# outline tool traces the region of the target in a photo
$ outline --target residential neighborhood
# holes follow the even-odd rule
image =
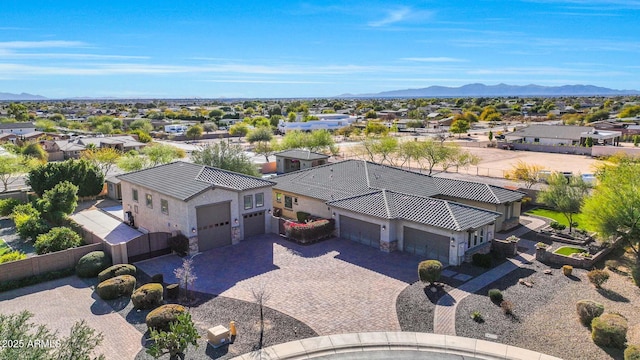
[[[632,304],[640,298],[624,236],[603,238],[583,214],[601,214],[604,204],[596,199],[610,181],[620,182],[620,190],[635,187],[626,174],[637,166],[637,137],[624,130],[638,121],[625,115],[640,106],[627,100],[613,103],[605,120],[587,120],[607,99],[573,99],[568,103],[591,102],[592,110],[578,111],[565,105],[559,121],[554,113],[532,117],[534,102],[526,103],[528,117],[500,110],[490,120],[478,119],[462,134],[453,123],[482,115],[463,108],[474,99],[429,101],[422,111],[415,100],[386,101],[390,109],[373,110],[360,100],[343,100],[346,115],[326,114],[330,102],[271,101],[222,105],[195,105],[163,111],[200,116],[200,120],[173,120],[174,126],[158,121],[152,106],[119,104],[117,112],[97,110],[111,104],[101,104],[84,120],[71,120],[73,105],[60,113],[41,111],[53,105],[32,103],[33,119],[19,122],[9,116],[3,119],[1,178],[5,189],[0,195],[2,252],[0,301],[6,309],[18,309],[33,301],[43,286],[60,286],[62,307],[48,310],[70,327],[74,318],[66,309],[77,306],[88,311],[100,302],[113,317],[96,327],[97,313],[83,316],[110,341],[98,347],[115,359],[137,358],[149,350],[145,342],[149,316],[130,292],[107,296],[102,289],[111,280],[94,280],[78,272],[85,258],[104,254],[112,267],[133,266],[137,288],[143,289],[159,278],[161,293],[152,308],[187,305],[202,347],[187,350],[193,358],[234,358],[255,350],[255,338],[262,332],[282,340],[267,343],[286,359],[319,351],[307,338],[332,339],[360,349],[368,337],[422,349],[463,336],[473,340],[473,348],[460,344],[460,354],[479,354],[478,346],[515,353],[511,358],[569,358],[542,337],[526,337],[549,320],[544,317],[550,307],[563,322],[576,322],[576,331],[581,331],[575,307],[554,298],[565,296],[579,303],[586,297],[625,316],[630,330],[638,326]],[[589,332],[579,336],[580,358],[597,359],[622,352],[593,344]],[[255,326],[254,310],[266,306],[269,327]],[[607,293],[589,284],[598,270],[607,276]],[[432,281],[423,279],[422,267],[435,262],[440,270]],[[71,202],[56,213],[48,203],[53,195]],[[613,165],[625,180],[611,180],[600,171]],[[555,196],[571,196],[576,205],[569,209]],[[324,122],[346,121],[342,128],[323,127]],[[60,231],[69,231],[63,246],[56,243]],[[177,275],[188,265],[190,282]],[[508,316],[528,316],[516,326]],[[239,117],[231,124],[221,120],[227,115]],[[47,319],[32,306],[37,321]],[[619,201],[634,201],[635,189],[628,196]],[[115,336],[110,327],[128,329]],[[565,229],[563,214],[573,216]],[[559,255],[567,248],[579,255]],[[492,300],[497,290],[506,300]],[[122,355],[109,346],[115,340]],[[544,291],[546,300],[531,296]],[[302,124],[318,124],[306,131]],[[67,282],[78,290],[64,290]],[[237,335],[228,335],[233,323]],[[631,331],[626,341],[636,339]]]

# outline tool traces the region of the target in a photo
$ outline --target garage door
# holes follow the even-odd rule
[[[196,210],[198,235],[199,251],[206,251],[215,248],[232,244],[231,243],[230,202],[209,205],[198,207]]]
[[[265,211],[261,211],[248,214],[244,214],[243,218],[244,238],[247,239],[248,237],[263,234],[265,233]]]
[[[449,260],[449,239],[448,237],[408,227],[404,227],[403,230],[404,251],[407,252],[418,255],[426,259],[430,259],[439,260],[444,265],[448,264]]]
[[[379,247],[380,243],[380,225],[352,218],[341,214],[339,218],[340,222],[340,236],[343,238],[361,243],[367,245],[375,247]]]

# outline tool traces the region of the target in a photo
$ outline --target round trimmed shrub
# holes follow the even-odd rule
[[[126,264],[115,264],[102,271],[98,275],[98,281],[101,282],[114,277],[122,275],[130,275],[135,276],[137,270],[134,265]]]
[[[131,298],[134,308],[139,309],[151,309],[156,307],[162,305],[163,299],[163,285],[156,283],[149,283],[140,287],[133,292]]]
[[[437,260],[426,260],[419,263],[418,269],[418,273],[420,281],[432,284],[440,278],[443,266],[441,262]]]
[[[502,303],[503,299],[503,295],[499,289],[491,289],[488,291],[488,295],[492,302],[498,304]]]
[[[593,319],[591,324],[592,330],[592,339],[596,345],[605,347],[624,348],[626,341],[626,336],[628,328],[628,324],[626,319],[622,315],[614,313],[609,313]]]
[[[87,254],[80,258],[76,267],[76,272],[77,276],[85,278],[97,277],[99,273],[107,268],[112,265],[111,259],[108,254],[102,251],[95,251]]]
[[[624,354],[624,360],[640,360],[640,346],[634,345],[630,345],[625,349]]]
[[[106,280],[99,283],[96,289],[97,294],[104,300],[111,300],[116,299],[122,296],[130,296],[135,288],[136,280],[134,276],[128,275],[121,275]]]
[[[596,269],[595,269],[588,272],[587,276],[590,282],[595,285],[598,290],[609,278],[609,273],[604,270]]]
[[[176,321],[178,315],[185,312],[186,310],[183,306],[176,304],[167,304],[159,307],[150,312],[146,317],[145,321],[149,329],[155,329],[159,331],[169,331],[169,326],[172,322]]]
[[[604,305],[591,300],[581,300],[576,303],[576,310],[581,322],[585,326],[590,326],[593,319],[600,316],[604,313]]]

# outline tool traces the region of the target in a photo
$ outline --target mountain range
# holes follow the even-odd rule
[[[477,83],[456,87],[432,86],[424,88],[387,91],[369,94],[345,94],[337,96],[339,97],[389,97],[402,98],[425,97],[471,97],[494,96],[500,97],[521,96],[592,96],[635,95],[640,94],[639,90],[618,90],[588,85],[543,86],[532,84],[520,86],[503,84],[493,85],[488,85]]]
[[[0,92],[0,101],[14,101],[35,100],[47,100],[47,98],[43,96],[39,95],[35,95],[27,93],[23,93],[19,94]]]

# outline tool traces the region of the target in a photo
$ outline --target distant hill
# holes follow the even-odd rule
[[[459,87],[431,86],[426,88],[387,91],[373,94],[343,94],[338,97],[396,97],[400,98],[407,97],[471,97],[494,96],[504,97],[515,96],[594,96],[633,95],[640,94],[639,90],[618,90],[588,85],[541,86],[532,84],[523,86],[502,84],[493,85],[478,84],[470,84]]]
[[[34,100],[47,100],[47,98],[43,96],[30,94],[26,93],[17,94],[0,92],[0,101],[13,101]]]

